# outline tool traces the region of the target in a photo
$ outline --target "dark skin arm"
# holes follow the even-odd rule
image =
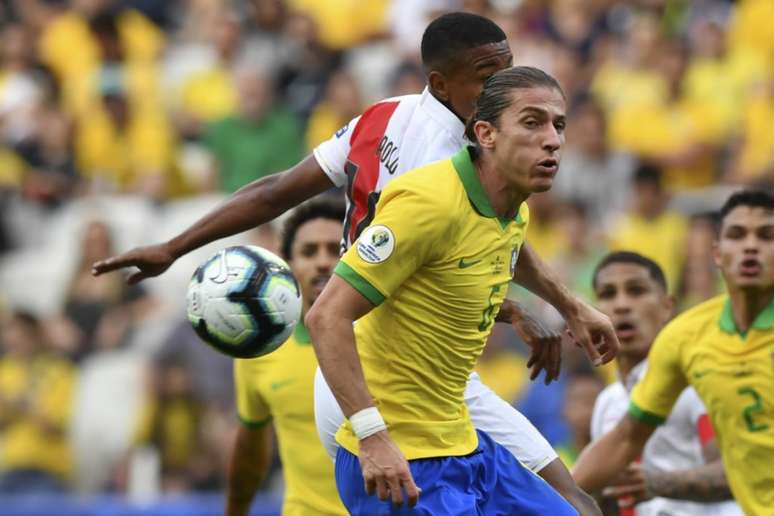
[[[611,484],[616,476],[625,470],[630,463],[640,456],[647,441],[654,431],[655,427],[639,421],[627,414],[613,429],[599,440],[584,449],[573,470],[573,476],[579,487],[588,492],[595,492]]]
[[[334,186],[311,154],[290,170],[261,178],[246,185],[232,195],[225,201],[178,235],[166,242],[138,248],[93,264],[92,274],[97,275],[127,267],[136,267],[140,270],[128,277],[128,284],[134,284],[144,279],[162,274],[180,257],[191,251],[216,240],[242,232],[272,220],[291,208]]]
[[[248,516],[251,503],[258,489],[267,476],[272,461],[273,440],[271,426],[267,424],[257,428],[249,428],[241,424],[237,432],[228,473],[228,483],[226,493],[226,516]]]

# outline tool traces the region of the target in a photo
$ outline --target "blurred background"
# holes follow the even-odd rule
[[[718,293],[719,283],[710,254],[717,209],[729,192],[743,185],[771,184],[774,174],[774,8],[772,0],[240,0],[1,0],[0,5],[0,515],[101,514],[217,514],[236,423],[230,360],[202,345],[185,318],[185,290],[192,271],[209,253],[232,242],[249,242],[276,250],[279,225],[268,225],[191,253],[159,278],[128,288],[119,273],[92,278],[90,264],[113,253],[174,236],[244,183],[291,166],[375,100],[421,91],[425,84],[418,53],[422,30],[436,15],[451,10],[469,10],[492,18],[506,31],[517,63],[540,67],[559,79],[569,100],[567,143],[555,188],[529,200],[533,215],[527,239],[575,291],[590,299],[592,269],[605,251],[624,248],[644,253],[662,265],[682,309]],[[567,349],[562,379],[549,387],[527,381],[526,350],[508,326],[497,325],[478,369],[486,383],[524,412],[570,463],[588,440],[589,419],[596,394],[615,376],[611,368],[595,372],[574,349]],[[278,464],[255,504],[255,514],[277,514],[283,485]],[[541,302],[515,291],[545,321],[560,326],[559,316]]]

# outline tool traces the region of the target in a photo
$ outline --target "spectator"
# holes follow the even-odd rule
[[[113,254],[112,241],[108,227],[103,222],[93,221],[86,226],[82,240],[81,255],[75,272],[71,280],[63,311],[63,317],[55,322],[56,334],[62,336],[56,343],[74,359],[79,361],[94,349],[96,344],[95,337],[97,328],[103,318],[112,312],[119,312],[123,316],[129,316],[134,321],[140,319],[148,313],[153,304],[141,286],[127,287],[121,275],[111,275],[95,277],[91,273],[91,265],[95,259],[100,259]]]
[[[69,423],[76,372],[68,362],[52,354],[47,347],[40,324],[36,317],[26,312],[16,310],[2,324],[2,354],[0,358],[0,441],[2,445],[2,469],[0,473],[0,494],[59,492],[67,491],[71,472],[71,453],[69,445]]]
[[[307,148],[310,152],[320,143],[327,140],[339,129],[361,113],[363,108],[360,92],[357,85],[352,76],[343,71],[339,70],[332,75],[326,88],[325,95],[313,111],[308,122],[305,139]]]
[[[251,71],[244,70],[238,76],[239,110],[235,116],[228,117],[207,126],[204,139],[218,162],[218,183],[221,191],[233,192],[247,183],[264,176],[278,172],[294,164],[301,159],[303,150],[303,139],[299,122],[284,106],[273,102],[273,93],[268,79]]]
[[[614,222],[608,234],[608,246],[610,250],[627,250],[636,252],[653,260],[662,267],[673,293],[680,283],[680,276],[684,262],[687,226],[684,217],[668,208],[669,196],[662,185],[662,170],[650,163],[642,162],[633,176],[634,192],[631,208]]]

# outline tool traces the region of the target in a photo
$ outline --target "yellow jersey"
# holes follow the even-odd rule
[[[317,360],[306,328],[299,322],[292,337],[273,353],[253,359],[238,359],[234,361],[237,412],[243,423],[249,427],[261,426],[273,421],[277,436],[286,487],[282,512],[283,516],[331,515],[347,515],[346,509],[340,501],[335,484],[333,463],[319,440],[314,420],[313,387]]]
[[[662,424],[683,389],[689,385],[693,386],[705,404],[715,430],[732,493],[747,515],[769,515],[774,504],[774,330],[774,300],[756,318],[748,332],[741,334],[735,324],[727,294],[702,303],[676,318],[659,334],[649,353],[649,366],[645,376],[632,392],[629,413],[638,420],[653,424]]]
[[[377,306],[355,323],[355,337],[367,384],[394,440],[407,459],[465,455],[475,450],[478,441],[463,398],[466,383],[483,348],[514,272],[519,249],[524,240],[528,219],[528,206],[523,203],[514,219],[497,218],[482,187],[466,147],[453,157],[411,171],[389,183],[382,193],[376,208],[374,220],[342,258],[334,271]],[[337,441],[348,451],[358,454],[358,441],[348,421],[337,432]]]
[[[71,416],[76,378],[76,371],[68,361],[48,354],[40,354],[26,361],[10,356],[0,359],[0,393],[6,404],[24,406],[23,413],[11,413],[11,418],[0,432],[2,443],[0,447],[0,464],[3,470],[26,469],[36,469],[57,475],[63,480],[68,480],[72,472],[72,457],[69,442],[69,423]],[[57,427],[58,432],[50,432],[43,429],[37,419],[39,415],[44,415],[46,420]]]

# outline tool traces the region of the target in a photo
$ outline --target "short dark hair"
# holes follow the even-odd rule
[[[721,224],[725,218],[731,211],[740,206],[763,208],[767,210],[774,210],[774,195],[771,189],[765,188],[759,188],[757,189],[747,189],[736,192],[729,197],[720,209],[719,216],[719,220]]]
[[[662,170],[658,165],[651,161],[643,160],[638,163],[633,175],[632,178],[633,183],[637,185],[651,185],[660,190],[662,183],[662,178],[663,174]]]
[[[601,260],[594,270],[592,278],[592,286],[595,290],[597,286],[598,277],[602,269],[612,264],[619,263],[636,265],[645,268],[652,279],[667,292],[667,282],[663,270],[656,262],[638,253],[629,251],[616,251],[608,254]]]
[[[421,58],[426,73],[435,70],[447,73],[460,62],[462,54],[466,51],[483,45],[502,42],[508,38],[502,29],[490,19],[475,14],[462,12],[452,12],[440,16],[431,22],[425,30],[421,42]]]
[[[470,141],[477,145],[475,133],[473,129],[474,124],[479,121],[486,121],[496,126],[499,118],[503,111],[511,105],[513,99],[511,93],[515,89],[526,89],[540,87],[554,88],[564,96],[564,92],[555,78],[540,69],[527,66],[516,66],[496,72],[486,80],[481,94],[477,100],[474,112],[467,122],[465,130],[465,134]]]
[[[337,222],[342,222],[345,216],[345,208],[342,200],[333,198],[328,196],[324,196],[309,201],[297,207],[286,220],[283,227],[281,249],[284,258],[288,260],[292,258],[292,247],[294,242],[299,228],[306,223],[312,220],[319,219],[335,220]]]

